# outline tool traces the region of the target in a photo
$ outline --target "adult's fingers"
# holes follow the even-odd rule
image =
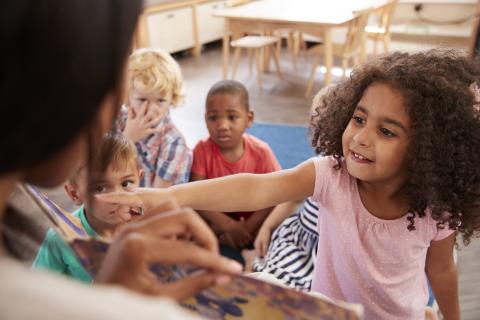
[[[124,237],[113,241],[98,273],[95,282],[102,283],[118,284],[141,293],[154,294],[160,294],[158,281],[149,266],[153,263],[158,263],[168,265],[187,265],[199,267],[203,273],[215,273],[219,275],[226,275],[237,274],[242,270],[242,266],[234,261],[220,256],[217,252],[213,252],[187,241],[152,237],[138,233],[130,233]],[[211,284],[212,280],[201,279],[195,287],[202,288]],[[173,294],[164,291],[163,294]]]
[[[128,251],[134,250],[135,252],[127,252],[127,256],[133,257],[137,251],[142,254],[143,259],[148,266],[151,263],[160,263],[170,265],[177,264],[194,266],[211,271],[220,273],[235,274],[241,272],[242,266],[236,262],[221,256],[217,252],[199,246],[189,241],[150,237],[144,235],[137,234],[128,236],[133,238],[126,240],[126,246]]]
[[[199,245],[213,252],[218,252],[218,244],[215,236],[207,224],[192,210],[188,208],[184,208],[165,212],[162,210],[147,215],[143,218],[124,226],[124,233],[139,233],[150,236],[163,238],[168,237],[175,237],[192,236],[195,242]]]

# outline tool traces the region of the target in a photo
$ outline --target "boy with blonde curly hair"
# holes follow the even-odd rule
[[[127,102],[121,109],[117,125],[124,135],[134,142],[137,148],[145,174],[140,186],[149,187],[166,187],[188,181],[189,174],[192,158],[191,150],[187,147],[184,137],[172,121],[169,112],[169,108],[176,107],[182,103],[184,97],[182,76],[178,63],[167,53],[160,50],[144,48],[137,50],[129,57],[128,66],[128,83]]]

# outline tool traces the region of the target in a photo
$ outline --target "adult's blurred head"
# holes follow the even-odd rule
[[[74,154],[81,161],[88,146],[92,147],[112,122],[121,100],[126,59],[131,47],[131,40],[142,6],[141,0],[7,0],[0,2],[0,36],[2,47],[0,58],[0,175],[18,171],[25,173],[25,180],[41,185],[52,186],[61,182],[78,162],[72,161]],[[56,163],[57,167],[52,169],[52,164]]]

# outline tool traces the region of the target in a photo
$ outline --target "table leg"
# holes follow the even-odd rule
[[[138,21],[137,28],[135,34],[135,44],[134,42],[135,49],[149,47],[149,37],[147,23],[145,14],[141,14]]]
[[[263,58],[262,71],[265,72],[269,72],[270,66],[270,60],[271,50],[270,46],[268,46],[263,49]],[[274,33],[270,30],[267,30],[263,32],[263,35],[268,36],[272,36],[273,34]]]
[[[324,56],[326,70],[324,80],[324,85],[327,85],[331,83],[332,79],[333,54],[333,50],[331,34],[331,30],[330,28],[326,28],[324,34],[324,49],[325,47]]]
[[[230,38],[230,24],[228,20],[229,19],[225,19],[225,31],[223,39],[223,78],[226,79],[228,78],[228,70],[229,58]]]

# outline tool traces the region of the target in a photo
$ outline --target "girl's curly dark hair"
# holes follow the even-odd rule
[[[343,156],[342,147],[342,135],[354,111],[366,88],[375,82],[382,82],[402,92],[411,123],[410,142],[407,153],[408,178],[404,190],[409,207],[410,230],[414,229],[414,217],[425,217],[426,208],[430,208],[433,219],[437,220],[439,226],[446,226],[457,231],[463,235],[463,243],[468,244],[472,236],[479,236],[480,232],[480,115],[473,91],[469,88],[474,82],[480,86],[480,61],[473,61],[454,50],[436,49],[418,53],[393,53],[370,61],[353,71],[350,77],[337,84],[316,101],[310,123],[311,142],[318,154],[331,155],[337,159],[339,168]]]

